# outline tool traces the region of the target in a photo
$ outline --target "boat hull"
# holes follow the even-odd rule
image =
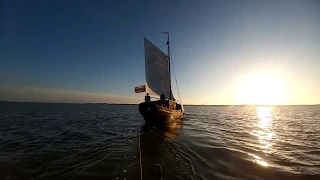
[[[182,118],[183,114],[183,108],[176,110],[161,106],[159,103],[155,102],[144,102],[139,104],[139,110],[140,114],[144,117],[146,124],[153,126],[159,126],[172,123],[176,121],[177,119]]]

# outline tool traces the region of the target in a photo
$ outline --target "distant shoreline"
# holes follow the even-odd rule
[[[95,105],[139,105],[137,104],[125,104],[109,103],[84,103],[68,102],[40,102],[24,101],[1,101],[0,99],[0,103],[36,103],[51,104],[75,104],[90,105],[88,104]]]
[[[33,102],[25,101],[27,102],[21,101],[1,101],[0,99],[0,103],[35,103],[52,104],[73,104],[90,105],[140,105],[138,104],[133,104],[109,103],[82,103],[64,102]],[[184,106],[320,106],[320,104],[302,104],[284,105],[272,105],[254,104],[247,104],[229,105],[204,105],[206,104],[200,105],[188,104],[184,104]]]

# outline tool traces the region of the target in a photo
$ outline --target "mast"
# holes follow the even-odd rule
[[[170,64],[171,66],[170,59],[170,51],[169,36],[169,32],[163,32],[163,34],[167,34],[167,41],[166,45],[168,45],[168,54],[167,52],[169,67],[168,65],[169,69],[168,68],[169,72],[169,82],[170,84],[169,89],[170,95],[169,93],[169,98],[170,100],[172,96],[171,83],[171,73]]]

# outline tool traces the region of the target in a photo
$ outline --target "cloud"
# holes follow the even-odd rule
[[[0,100],[5,101],[9,101],[32,102],[53,102],[76,103],[117,103],[122,104],[133,103],[137,103],[141,102],[141,97],[136,97],[124,96],[115,94],[101,93],[92,93],[72,91],[58,89],[38,88],[33,87],[11,86],[0,86]]]

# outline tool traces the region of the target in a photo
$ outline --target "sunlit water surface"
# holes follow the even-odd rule
[[[264,107],[232,106],[186,106],[186,112],[182,121],[178,121],[165,130],[154,129],[150,130],[143,128],[144,121],[138,111],[138,105],[53,104],[33,103],[1,103],[0,104],[0,179],[140,179],[138,141],[140,129],[143,179],[155,179],[153,172],[153,165],[159,163],[162,167],[164,180],[172,179],[202,179],[206,180],[217,179],[320,179],[320,106],[286,106]]]

